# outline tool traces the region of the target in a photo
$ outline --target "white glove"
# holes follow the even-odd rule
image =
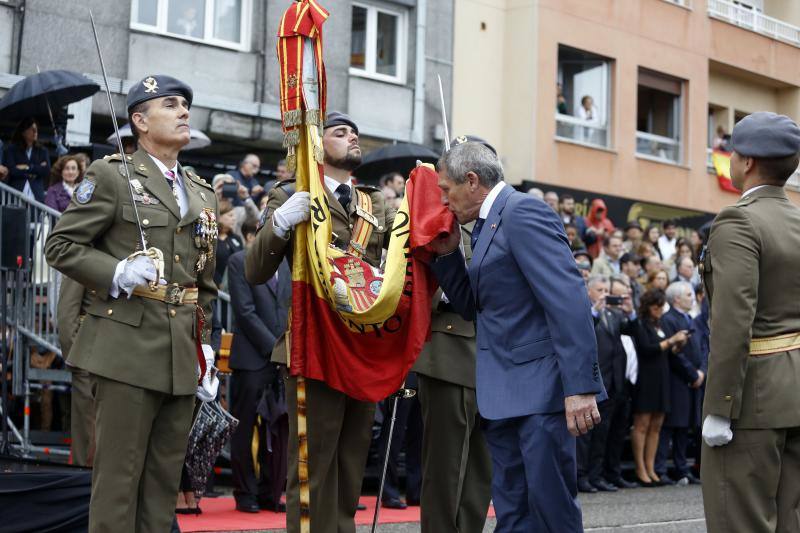
[[[204,402],[212,401],[216,398],[219,385],[219,380],[216,374],[216,369],[214,366],[214,352],[210,345],[203,343],[202,348],[206,364],[206,371],[202,378],[201,382],[198,386],[196,394],[197,398]],[[198,376],[200,373],[200,367],[198,364]]]
[[[125,291],[129,300],[134,288],[140,285],[144,285],[151,281],[155,281],[157,277],[157,273],[155,264],[151,258],[142,255],[138,255],[131,261],[124,259],[118,263],[109,293],[113,297],[118,298],[120,291]]]
[[[309,204],[310,198],[309,192],[296,192],[282,205],[275,211],[272,217],[275,232],[280,238],[285,238],[288,232],[301,222],[309,220],[310,216]]]
[[[730,428],[731,424],[731,420],[725,417],[714,415],[708,415],[703,422],[702,435],[705,442],[711,447],[727,445],[732,440],[733,434]]]

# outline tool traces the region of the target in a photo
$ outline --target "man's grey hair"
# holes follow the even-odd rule
[[[599,274],[590,275],[587,281],[587,287],[591,288],[596,285],[602,283],[609,284],[609,279],[607,276]]]
[[[667,302],[671,305],[674,303],[675,299],[681,296],[687,289],[694,290],[691,284],[687,282],[683,281],[677,281],[670,284],[667,288],[665,292]]]
[[[454,146],[439,159],[439,167],[445,167],[449,177],[455,184],[463,184],[466,180],[467,173],[472,172],[478,176],[481,185],[490,189],[503,180],[503,170],[502,165],[496,155],[489,149],[481,143],[475,142],[467,142]]]

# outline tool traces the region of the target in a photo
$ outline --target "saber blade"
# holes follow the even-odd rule
[[[110,92],[110,88],[107,75],[95,22],[91,9],[89,11],[90,19],[97,50],[110,111],[119,153],[122,159],[122,167],[129,186],[129,191],[136,221],[139,232],[142,251],[146,251],[148,249],[144,233],[141,224],[136,202],[134,196],[130,173],[125,155],[112,98]]]
[[[440,97],[441,109],[445,140],[444,139],[445,151],[450,151],[450,139],[445,102],[442,83],[441,76],[437,74]]]

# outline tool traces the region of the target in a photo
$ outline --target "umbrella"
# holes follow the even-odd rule
[[[100,89],[99,85],[79,73],[65,70],[50,70],[31,75],[16,83],[0,101],[0,117],[12,119],[20,119],[32,116],[46,116],[48,112],[48,104],[55,109],[63,107],[91,96]]]
[[[185,464],[191,486],[197,492],[203,492],[208,476],[212,469],[217,458],[238,424],[238,420],[225,411],[217,401],[202,402],[192,426],[189,437]]]
[[[202,131],[190,128],[190,141],[183,149],[183,151],[203,148],[209,146],[211,143],[211,139],[204,133]],[[119,129],[120,135],[123,139],[127,137],[133,137],[130,125],[129,123]],[[106,139],[106,143],[116,146],[116,141],[115,134],[113,133]]]
[[[439,154],[425,146],[413,143],[398,143],[385,146],[375,150],[366,155],[361,164],[354,172],[356,176],[363,179],[370,178],[376,180],[385,174],[392,172],[398,172],[407,177],[411,170],[415,168],[417,160],[430,163],[436,162],[439,158]]]

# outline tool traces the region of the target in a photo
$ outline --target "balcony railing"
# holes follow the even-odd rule
[[[636,131],[636,153],[648,159],[664,162],[673,163],[680,163],[681,159],[680,140],[644,132]]]
[[[800,47],[800,28],[766,15],[757,11],[737,5],[728,0],[708,0],[708,10],[709,16],[752,31],[759,33],[795,46]]]
[[[608,129],[607,125],[581,119],[568,115],[556,113],[556,138],[604,148],[608,146]]]

